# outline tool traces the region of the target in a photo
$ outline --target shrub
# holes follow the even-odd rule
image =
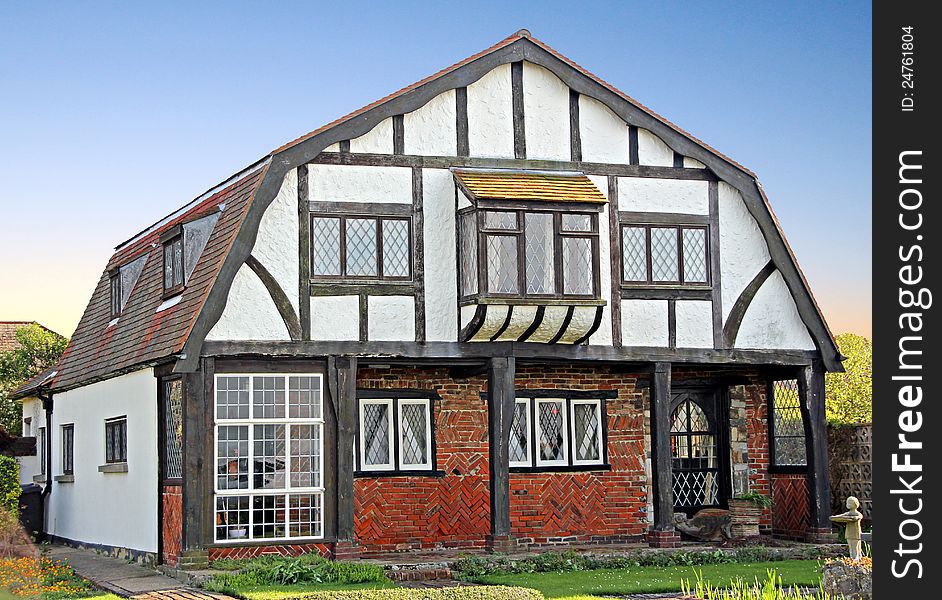
[[[19,466],[14,458],[0,455],[0,505],[15,515],[19,515],[19,501],[21,492]]]
[[[206,587],[215,591],[235,590],[252,586],[267,585],[283,585],[329,583],[352,584],[388,581],[382,568],[374,564],[358,563],[332,562],[317,554],[310,553],[295,557],[272,557],[268,556],[238,560],[226,559],[215,561],[213,567],[227,572],[214,575]]]
[[[727,587],[717,588],[708,582],[703,581],[700,572],[693,587],[687,579],[681,581],[682,589],[685,596],[700,598],[707,600],[829,600],[829,596],[820,590],[808,592],[794,587],[783,587],[780,576],[770,569],[766,579],[761,582],[757,580],[750,584],[739,577]]]

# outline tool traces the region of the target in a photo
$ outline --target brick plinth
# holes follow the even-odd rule
[[[346,561],[347,560],[357,560],[361,557],[360,546],[356,542],[346,541],[339,541],[334,544],[333,551],[333,558],[336,560]]]
[[[820,544],[831,544],[837,542],[837,537],[831,528],[816,528],[808,527],[805,533],[805,541],[809,543]]]
[[[485,547],[488,552],[499,553],[509,553],[519,549],[517,542],[512,536],[497,536],[487,535],[485,539]]]
[[[676,531],[650,530],[647,534],[647,541],[649,546],[653,548],[679,548],[681,540],[680,536]]]

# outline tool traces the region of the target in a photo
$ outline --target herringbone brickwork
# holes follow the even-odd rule
[[[772,533],[779,537],[800,540],[804,540],[809,523],[809,514],[810,510],[806,474],[772,474],[773,505],[772,522]]]
[[[221,559],[242,559],[265,555],[294,556],[310,553],[318,553],[327,558],[331,558],[333,553],[332,548],[333,544],[327,543],[318,544],[294,544],[249,546],[209,547],[209,562]]]
[[[182,539],[182,486],[173,486],[165,485],[162,490],[162,538],[161,559],[163,563],[172,566],[177,565]]]

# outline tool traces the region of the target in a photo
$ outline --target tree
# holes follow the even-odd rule
[[[827,373],[826,378],[826,409],[828,421],[841,424],[863,424],[872,422],[872,341],[860,335],[846,333],[835,337],[840,351],[848,359],[843,362],[845,373]]]
[[[40,372],[54,365],[65,350],[68,339],[37,324],[31,324],[17,329],[16,337],[20,347],[0,354],[0,425],[10,433],[18,435],[21,429],[22,409],[19,401],[10,399],[10,394],[18,387]]]

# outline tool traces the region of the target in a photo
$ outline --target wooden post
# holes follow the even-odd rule
[[[214,381],[215,369],[213,357],[201,358],[199,371],[185,374],[183,382],[183,432],[182,455],[183,461],[181,554],[178,558],[178,567],[182,569],[198,569],[208,567],[208,547],[213,543],[214,503],[214,453],[213,449]]]
[[[670,433],[671,375],[671,364],[658,362],[654,366],[650,403],[652,435],[651,445],[652,449],[654,525],[648,535],[649,545],[653,547],[679,547],[680,539],[674,528],[673,515],[674,503],[672,491],[671,444]]]
[[[514,541],[511,536],[509,492],[509,442],[515,402],[515,357],[495,357],[490,359],[488,366],[488,409],[490,500],[490,510],[491,530],[485,544],[489,550],[505,552],[515,549]]]
[[[802,369],[798,378],[801,410],[806,442],[807,470],[806,478],[809,497],[809,525],[806,536],[808,542],[825,543],[834,541],[830,519],[830,490],[825,401],[825,382],[823,365],[816,360],[811,366]]]
[[[357,359],[352,357],[329,357],[328,362],[328,382],[332,403],[336,410],[337,430],[336,441],[336,494],[337,498],[336,523],[337,536],[334,551],[334,559],[354,559],[359,557],[359,548],[355,538],[354,519],[355,514],[354,503],[354,459],[357,410],[356,385]]]

